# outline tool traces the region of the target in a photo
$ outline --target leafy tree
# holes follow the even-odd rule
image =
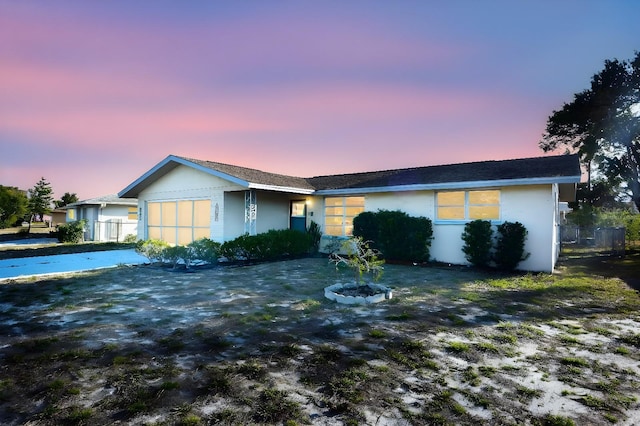
[[[564,147],[573,152],[577,152],[590,172],[592,164],[598,173],[605,178],[610,187],[614,188],[620,185],[640,209],[640,52],[636,52],[635,57],[631,61],[606,60],[604,69],[592,77],[590,89],[575,94],[572,102],[564,104],[561,110],[554,111],[548,119],[545,133],[539,145],[546,153]]]
[[[55,200],[54,203],[55,208],[60,208],[79,201],[79,200],[76,193],[73,193],[65,192],[63,196],[62,196],[60,200]]]
[[[7,187],[0,185],[0,228],[6,228],[14,225],[27,214],[28,199],[25,193],[14,187]]]
[[[620,192],[620,188],[612,188],[608,181],[600,179],[595,180],[592,180],[590,189],[588,183],[580,183],[577,185],[576,200],[575,202],[569,202],[569,207],[575,210],[588,205],[593,207],[613,209],[614,208],[624,208],[624,203],[618,200],[617,196]]]
[[[38,217],[42,220],[44,215],[51,212],[51,208],[53,200],[52,191],[53,193],[50,183],[46,181],[43,176],[36,184],[34,187],[28,190],[29,198],[28,210],[31,217],[30,224],[34,217]]]

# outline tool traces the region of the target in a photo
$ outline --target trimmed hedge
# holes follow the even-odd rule
[[[520,262],[525,260],[529,257],[530,253],[525,253],[524,247],[526,238],[528,233],[524,225],[518,222],[505,222],[497,227],[498,236],[497,237],[494,259],[497,267],[502,269],[511,270],[515,269]]]
[[[466,224],[462,237],[465,243],[462,249],[467,260],[476,267],[487,267],[492,260],[496,267],[505,270],[514,270],[520,262],[527,259],[531,253],[525,253],[524,247],[528,231],[520,222],[505,222],[497,226],[497,235],[495,239],[490,220],[476,220]]]
[[[488,266],[492,256],[491,252],[492,246],[492,236],[491,221],[483,220],[478,219],[465,224],[464,230],[461,237],[464,243],[462,250],[467,260],[475,266],[482,267]]]
[[[360,237],[365,241],[370,241],[373,248],[377,249],[387,261],[395,261],[421,263],[429,260],[431,241],[433,237],[432,221],[424,217],[413,217],[401,211],[380,210],[376,212],[364,212],[355,217],[353,222],[354,228],[353,233],[354,237]]]
[[[159,240],[154,240],[138,241],[135,248],[136,252],[148,258],[151,263],[171,264],[176,269],[179,265],[183,265],[186,269],[195,264],[213,264],[217,263],[218,255],[220,248],[220,244],[207,238],[203,238],[192,242],[185,246],[171,246],[166,242]]]
[[[223,243],[220,249],[220,255],[226,258],[230,261],[263,261],[305,256],[312,252],[314,247],[314,240],[312,235],[306,232],[302,232],[295,230],[287,229],[285,230],[273,230],[252,236],[245,234],[233,240]]]

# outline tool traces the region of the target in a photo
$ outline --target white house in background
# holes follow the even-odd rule
[[[72,222],[83,219],[87,221],[84,236],[85,241],[108,242],[122,242],[127,235],[138,235],[138,217],[137,200],[130,198],[120,198],[116,195],[108,195],[106,196],[84,200],[65,206],[67,222]]]
[[[574,200],[576,188],[581,176],[578,157],[574,155],[554,156],[498,161],[489,161],[304,178],[276,174],[237,166],[170,155],[120,192],[118,197],[138,199],[139,214],[138,239],[161,239],[172,244],[186,244],[203,236],[222,243],[244,234],[257,234],[273,229],[304,229],[313,221],[320,225],[325,236],[347,237],[352,233],[352,219],[362,211],[401,210],[412,216],[425,216],[433,221],[434,238],[431,247],[432,260],[465,265],[461,236],[465,223],[475,219],[485,219],[497,224],[507,221],[522,223],[529,232],[525,250],[531,253],[530,257],[519,265],[522,269],[534,271],[553,271],[559,252],[559,202]]]

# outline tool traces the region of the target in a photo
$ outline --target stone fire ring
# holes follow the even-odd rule
[[[340,290],[357,288],[356,284],[335,284],[324,288],[324,293],[325,297],[338,303],[345,304],[359,305],[377,303],[387,300],[392,299],[392,291],[388,287],[376,284],[368,284],[369,287],[381,291],[380,293],[370,296],[346,296],[339,293]]]

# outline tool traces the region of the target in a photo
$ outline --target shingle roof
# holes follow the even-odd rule
[[[285,187],[289,187],[312,190],[316,189],[305,178],[295,177],[279,174],[272,173],[244,167],[209,161],[194,159],[183,157],[178,157],[212,170],[215,170],[251,183],[272,186]]]
[[[415,185],[503,180],[513,180],[543,178],[576,177],[581,175],[578,155],[562,155],[509,160],[488,161],[432,166],[350,174],[322,176],[306,179],[318,190],[343,189]]]
[[[519,182],[525,180],[544,179],[548,182],[579,182],[581,173],[578,155],[551,156],[509,160],[476,162],[346,174],[320,176],[305,178],[272,173],[244,167],[171,155],[119,193],[120,197],[134,197],[156,180],[181,164],[198,168],[206,172],[214,174],[248,187],[310,194],[316,191],[352,191],[372,189],[380,190],[389,187],[416,186],[427,187],[440,184],[458,184],[466,182],[477,182],[506,181]]]
[[[104,204],[127,205],[136,205],[137,201],[130,198],[120,198],[115,194],[110,194],[104,196],[83,200],[63,206],[66,208],[69,207],[84,205],[97,205]]]

